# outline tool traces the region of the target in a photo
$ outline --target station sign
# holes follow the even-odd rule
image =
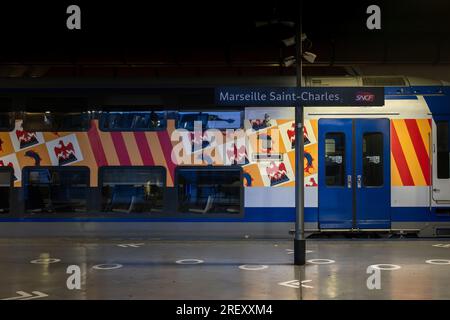
[[[336,106],[361,107],[384,106],[384,87],[304,87],[300,88],[296,87],[219,87],[215,89],[215,104],[221,106],[319,106]]]

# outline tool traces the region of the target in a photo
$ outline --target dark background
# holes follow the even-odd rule
[[[285,47],[281,40],[294,35],[294,29],[278,25],[256,28],[255,21],[283,20],[298,21],[299,11],[299,1],[206,1],[72,1],[2,1],[0,5],[0,77],[18,76],[22,77],[90,75],[95,76],[145,75],[166,76],[184,74],[188,75],[293,74],[296,69],[283,67],[283,59],[294,54],[294,47]],[[391,0],[390,1],[303,1],[303,30],[312,42],[309,50],[318,55],[316,66],[322,66],[324,74],[339,73],[337,66],[358,63],[413,63],[437,65],[450,63],[450,1]],[[382,29],[373,31],[366,28],[366,7],[371,4],[379,4],[382,12]],[[66,7],[71,4],[78,4],[81,8],[82,30],[67,30],[66,25]],[[320,68],[315,68],[315,73],[321,73]]]

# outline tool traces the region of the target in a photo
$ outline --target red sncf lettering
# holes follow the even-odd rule
[[[361,93],[357,93],[355,101],[356,100],[358,102],[373,102],[375,99],[375,95],[369,92],[359,92]]]

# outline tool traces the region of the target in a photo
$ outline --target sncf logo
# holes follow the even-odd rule
[[[375,98],[375,96],[373,93],[369,92],[357,92],[356,94],[355,101],[358,102],[374,102]]]

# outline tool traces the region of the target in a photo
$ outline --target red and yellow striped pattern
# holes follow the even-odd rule
[[[431,132],[431,119],[395,119],[391,121],[391,182],[393,186],[430,186],[430,170],[429,139]]]
[[[174,129],[174,125],[173,121],[169,121],[167,130],[155,132],[104,132],[99,130],[97,121],[93,121],[91,128],[87,134],[89,143],[80,144],[83,154],[92,154],[95,161],[93,167],[110,166],[134,166],[147,165],[164,166],[167,170],[167,186],[173,186],[175,165],[171,160],[172,144],[170,136]],[[90,181],[95,182],[95,177]]]

